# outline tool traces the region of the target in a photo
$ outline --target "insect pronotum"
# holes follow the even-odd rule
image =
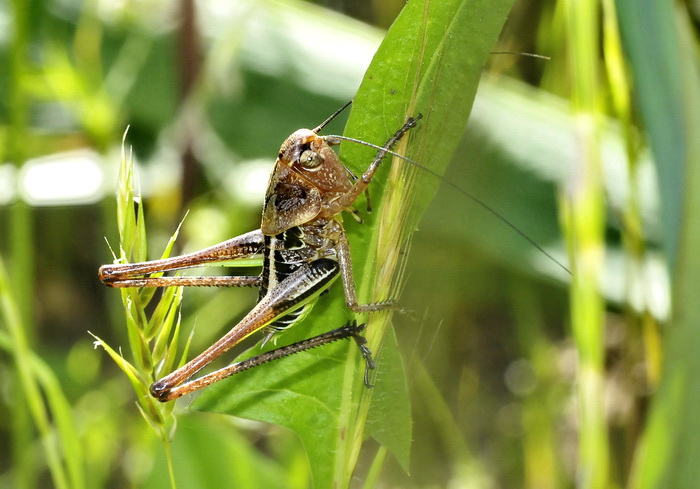
[[[364,143],[378,149],[378,153],[365,172],[358,179],[342,163],[332,148],[345,138],[341,136],[320,136],[319,131],[350,104],[345,105],[315,129],[300,129],[287,138],[281,146],[268,186],[263,207],[261,228],[202,250],[176,257],[139,263],[103,265],[99,272],[100,280],[110,287],[219,286],[255,286],[260,290],[257,304],[226,334],[203,352],[181,367],[151,385],[150,394],[158,400],[164,402],[173,400],[232,375],[270,361],[334,341],[353,337],[366,361],[365,382],[369,386],[368,369],[374,368],[371,355],[361,334],[364,326],[352,321],[342,327],[300,342],[271,351],[193,379],[197,372],[249,336],[263,329],[268,330],[268,337],[301,321],[309,312],[319,297],[339,276],[342,280],[347,307],[357,313],[374,312],[396,307],[393,301],[365,304],[358,303],[353,274],[350,247],[339,217],[344,210],[359,218],[352,204],[366,190],[381,162],[395,144],[414,127],[421,114],[411,118],[381,147]],[[263,260],[262,272],[257,276],[226,276],[192,277],[188,276],[152,277],[151,274],[238,260],[261,255]]]

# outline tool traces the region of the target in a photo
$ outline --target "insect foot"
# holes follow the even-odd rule
[[[369,381],[369,370],[373,370],[376,369],[376,364],[374,363],[371,351],[367,346],[367,341],[365,337],[360,334],[364,331],[366,324],[357,325],[356,321],[352,321],[352,324],[348,323],[346,327],[354,328],[352,335],[365,361],[364,383],[367,388],[371,388],[375,385]]]
[[[161,380],[154,382],[150,387],[149,391],[152,397],[161,402],[166,402],[170,400],[171,387],[169,386],[161,378]]]

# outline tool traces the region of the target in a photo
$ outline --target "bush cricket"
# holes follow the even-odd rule
[[[393,301],[359,305],[354,282],[350,247],[339,216],[344,210],[361,221],[353,206],[355,201],[367,188],[382,160],[389,154],[402,157],[391,151],[394,145],[414,127],[421,116],[409,117],[403,126],[381,147],[342,136],[319,136],[319,132],[343,110],[347,107],[349,102],[316,128],[297,130],[285,140],[281,147],[270,178],[263,206],[261,228],[202,250],[175,257],[138,263],[103,265],[99,272],[100,281],[111,287],[222,286],[259,287],[258,302],[229,332],[192,360],[151,385],[150,394],[161,402],[170,401],[237,373],[276,359],[344,338],[354,338],[366,362],[365,384],[369,386],[368,370],[374,368],[371,354],[361,334],[364,326],[352,321],[341,327],[309,339],[270,351],[193,379],[197,372],[249,336],[263,329],[267,332],[266,342],[273,334],[299,323],[309,312],[319,297],[340,276],[343,285],[347,308],[356,313],[369,313],[397,307]],[[148,276],[152,274],[257,257],[262,257],[263,267],[259,276],[210,276],[202,277],[180,276]],[[344,139],[374,147],[378,152],[366,171],[358,179],[342,163],[332,148]]]

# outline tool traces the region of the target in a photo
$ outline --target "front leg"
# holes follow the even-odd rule
[[[339,213],[351,207],[360,194],[365,191],[372,180],[381,162],[395,144],[410,130],[415,127],[417,122],[423,116],[419,114],[415,117],[409,117],[405,124],[392,136],[378,152],[375,158],[368,168],[354,184],[351,189],[332,202],[330,205],[326,205],[323,214],[329,217]]]

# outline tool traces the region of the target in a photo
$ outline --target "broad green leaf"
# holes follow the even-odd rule
[[[403,361],[400,355],[393,330],[389,329],[385,336],[381,350],[381,355],[376,358],[381,367],[374,381],[375,385],[372,391],[372,402],[367,417],[366,432],[384,446],[390,449],[404,468],[408,470],[412,432],[411,413]]]
[[[672,3],[655,0],[644,0],[640,2],[628,0],[617,0],[618,17],[625,50],[630,62],[635,81],[637,103],[649,136],[649,140],[658,168],[659,188],[663,204],[661,210],[665,249],[672,268],[675,263],[681,222],[682,193],[678,190],[683,187],[684,176],[683,167],[687,149],[682,141],[687,133],[683,113],[688,101],[684,99],[683,53],[678,47],[677,28],[674,19],[675,12]],[[697,52],[686,52],[685,56],[689,61],[697,58]]]
[[[448,3],[430,2],[409,4],[395,23],[369,69],[358,95],[346,132],[376,142],[388,137],[407,115],[424,115],[418,127],[410,136],[408,152],[401,151],[439,175],[443,173],[464,132],[481,74],[481,69],[509,11],[511,2],[462,1]],[[375,228],[368,250],[356,262],[362,263],[364,281],[360,296],[371,302],[401,295],[401,275],[411,238],[425,209],[437,190],[440,180],[405,162],[395,161],[387,178],[378,178],[375,188],[385,187],[376,200],[382,199],[382,209],[375,222],[369,221]],[[361,407],[359,419],[363,418],[370,399],[375,411],[369,433],[385,443],[389,438],[397,443],[387,446],[406,468],[410,441],[410,422],[405,420],[404,429],[388,436],[385,426],[397,426],[396,396],[388,396],[360,391],[366,401]],[[387,316],[371,317],[367,335],[371,347],[377,351],[387,325]],[[348,161],[362,161],[372,156],[364,148],[346,145],[343,150]],[[376,413],[383,413],[383,420],[377,420]]]
[[[662,199],[663,237],[673,277],[673,297],[672,316],[667,332],[661,381],[654,398],[648,424],[638,451],[630,486],[636,488],[681,488],[695,486],[700,478],[700,468],[695,457],[700,450],[700,419],[697,415],[697,407],[700,402],[700,361],[697,353],[700,346],[700,306],[697,299],[697,292],[700,281],[697,245],[700,240],[700,148],[697,135],[700,131],[700,67],[698,60],[697,40],[689,20],[671,3],[652,1],[637,3],[618,0],[619,16],[636,83],[639,88],[640,106],[656,161]]]
[[[220,420],[215,416],[202,416],[184,415],[178,418],[178,431],[171,448],[173,463],[176,468],[177,488],[217,489],[222,488],[261,488],[272,489],[294,486],[285,479],[285,472],[282,467],[259,453],[237,425]],[[165,457],[161,456],[147,479],[141,486],[151,489],[171,489]]]
[[[345,341],[306,352],[240,374],[211,387],[195,402],[194,407],[280,424],[297,432],[307,450],[316,487],[345,487],[349,482],[365,435],[364,428],[372,402],[371,434],[381,441],[407,466],[411,435],[407,392],[393,341],[381,346],[388,323],[389,314],[373,314],[366,334],[376,357],[392,363],[389,367],[380,362],[376,388],[368,389],[363,386],[361,361],[355,346]],[[512,2],[508,1],[411,1],[397,19],[376,55],[357,94],[345,134],[380,145],[403,124],[407,116],[423,114],[422,122],[395,149],[442,174],[466,125],[484,61],[498,35]],[[366,303],[399,296],[401,272],[410,237],[440,181],[407,163],[387,161],[370,187],[374,212],[363,226],[347,221],[360,300]],[[342,287],[336,285],[329,295],[322,297],[307,321],[279,339],[285,344],[340,326],[353,316],[343,305]],[[362,173],[377,151],[345,143],[340,154],[354,172]],[[389,375],[392,383],[381,382]]]

